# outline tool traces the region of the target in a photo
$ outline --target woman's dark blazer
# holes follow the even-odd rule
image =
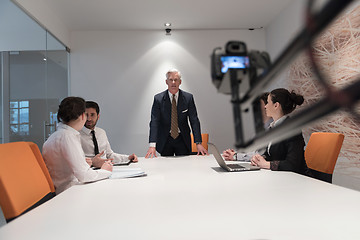
[[[305,174],[306,169],[307,169],[304,156],[304,151],[305,143],[302,134],[299,134],[292,137],[277,143],[272,144],[270,147],[270,154],[266,151],[264,155],[265,159],[270,162],[271,168],[273,170],[286,171],[290,171],[302,174]]]

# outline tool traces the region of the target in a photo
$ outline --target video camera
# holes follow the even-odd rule
[[[267,52],[253,51],[247,52],[247,47],[245,43],[240,41],[229,41],[225,46],[225,50],[223,50],[219,47],[215,48],[212,54],[211,59],[211,74],[213,83],[218,90],[223,93],[227,94],[231,93],[230,85],[228,79],[223,78],[230,69],[237,70],[238,74],[243,74],[240,80],[249,82],[249,86],[242,86],[240,90],[240,94],[248,90],[248,88],[253,86],[260,75],[264,74],[270,65],[270,58]]]
[[[270,64],[270,57],[266,52],[252,51],[248,52],[246,44],[240,41],[229,41],[225,46],[224,51],[219,47],[214,49],[211,58],[211,74],[213,83],[219,92],[232,95],[232,100],[235,126],[236,144],[238,146],[253,139],[255,135],[265,130],[261,108],[260,97],[245,105],[242,100],[246,93],[255,83],[259,75],[265,73]]]

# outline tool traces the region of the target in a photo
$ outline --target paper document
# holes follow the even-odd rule
[[[110,179],[123,178],[129,178],[133,177],[146,176],[146,173],[140,168],[119,167],[113,167],[113,171],[111,176],[109,177]]]
[[[250,152],[248,153],[237,153],[237,160],[239,161],[250,162],[252,157],[253,156],[257,153],[253,152]]]
[[[242,153],[238,152],[237,155],[237,160],[239,161],[250,162],[252,157],[257,154],[261,154],[260,155],[264,154],[264,153],[266,149],[262,149],[259,151],[255,151],[246,153]]]

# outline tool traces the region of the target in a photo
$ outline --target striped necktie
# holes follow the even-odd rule
[[[177,112],[177,108],[175,96],[173,93],[172,103],[171,120],[171,136],[174,140],[175,139],[179,136],[178,129],[178,121]]]

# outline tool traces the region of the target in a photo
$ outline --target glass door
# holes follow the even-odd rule
[[[68,89],[69,80],[68,82],[69,73],[68,69],[69,63],[69,53],[67,48],[63,45],[55,38],[51,34],[47,33],[47,49],[45,53],[46,61],[46,116],[44,120],[44,141],[56,130],[57,122],[57,115],[58,107],[62,99],[68,96]]]
[[[0,21],[0,30],[1,34],[0,47],[1,66],[0,77],[0,127],[1,143],[20,141],[31,141],[36,143],[41,150],[44,142],[48,137],[56,128],[56,123],[57,111],[60,101],[68,95],[68,66],[69,50],[43,27],[35,21],[10,0],[0,0],[0,15],[3,21]]]
[[[2,95],[3,89],[2,91],[3,87],[2,80],[3,72],[2,68],[3,64],[3,56],[1,52],[0,53],[0,117],[1,121],[0,122],[0,143],[4,142],[3,141],[3,109]]]
[[[10,107],[9,142],[20,141],[31,141],[36,143],[41,150],[44,141],[56,130],[57,118],[57,111],[59,103],[62,99],[68,95],[68,53],[63,47],[63,50],[25,51],[10,52],[9,58],[10,70],[10,96],[9,101]]]
[[[9,69],[10,76],[9,81],[10,89],[9,106],[10,104],[9,113],[10,117],[9,122],[9,142],[22,141],[32,141],[41,146],[43,139],[41,119],[45,118],[46,100],[46,94],[45,90],[46,84],[46,63],[40,51],[12,51],[9,55]]]

